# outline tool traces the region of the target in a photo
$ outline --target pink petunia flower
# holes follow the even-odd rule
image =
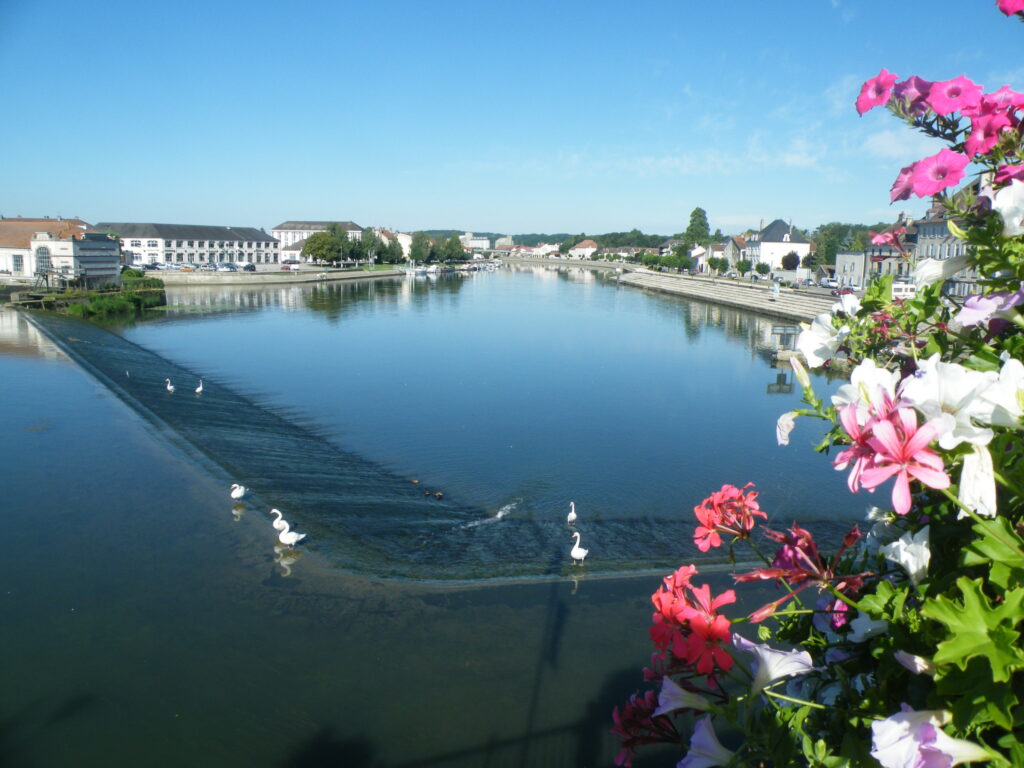
[[[927,446],[936,438],[941,428],[941,419],[934,419],[918,427],[916,412],[911,408],[899,408],[891,419],[874,423],[868,444],[875,452],[874,462],[860,473],[860,482],[865,488],[874,489],[891,477],[895,477],[892,495],[893,506],[897,514],[904,515],[910,510],[911,500],[909,481],[913,478],[932,488],[943,489],[950,487],[950,478],[945,472],[941,457]]]
[[[913,194],[919,197],[930,197],[951,186],[955,186],[963,177],[965,168],[971,160],[965,155],[944,148],[935,155],[922,159],[915,164],[913,174]]]
[[[877,76],[865,82],[856,101],[856,108],[859,114],[862,115],[873,108],[884,104],[888,101],[893,85],[897,79],[896,75],[888,72],[883,68]]]
[[[1005,112],[994,112],[996,113],[971,118],[971,132],[965,143],[965,150],[969,157],[982,154],[987,154],[998,142],[1001,133],[1012,127],[1012,121]]]
[[[902,253],[904,250],[900,237],[906,233],[906,227],[901,227],[897,229],[881,233],[869,232],[871,239],[871,243],[875,245],[887,245],[895,248]]]
[[[940,115],[946,116],[956,112],[961,112],[975,108],[980,102],[983,91],[982,87],[974,83],[964,76],[950,80],[933,83],[931,87],[926,101],[933,111]]]
[[[891,188],[891,202],[895,202],[898,200],[905,200],[909,198],[913,190],[913,179],[916,163],[902,168]]]
[[[1024,94],[1014,91],[1009,85],[1005,85],[993,93],[984,95],[982,100],[983,104],[991,104],[994,108],[1011,109],[1019,109],[1024,108]],[[1024,0],[1020,1],[1024,4]]]
[[[996,184],[1000,184],[1007,183],[1013,180],[1017,180],[1024,181],[1024,165],[1004,165],[998,168],[994,180]]]
[[[1024,0],[997,0],[997,5],[1000,11],[1009,16],[1024,11]]]
[[[926,101],[930,88],[934,84],[915,75],[902,82],[895,85],[893,92],[896,98],[904,101],[912,114],[922,114],[928,110]]]

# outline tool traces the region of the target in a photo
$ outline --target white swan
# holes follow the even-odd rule
[[[289,525],[286,521],[284,524],[284,528],[280,533],[278,537],[279,541],[290,548],[306,537],[306,533],[299,533],[289,530]]]
[[[571,535],[575,538],[575,542],[570,552],[570,555],[575,565],[577,561],[582,564],[589,551],[590,550],[580,547],[580,540],[581,536],[578,530]]]
[[[175,392],[175,388],[173,384],[171,382],[169,378],[167,378],[166,380],[165,378],[166,384],[166,388],[168,392],[172,394]]]
[[[199,385],[196,387],[195,392],[197,395],[201,395],[203,391],[204,388],[202,379],[199,380]]]
[[[246,495],[247,491],[246,487],[238,484],[233,484],[230,486],[231,490],[230,497],[234,500],[241,500]]]
[[[577,514],[575,510],[574,502],[569,502],[570,511],[567,517],[567,524],[574,524],[577,518]]]
[[[287,530],[289,526],[289,523],[283,519],[283,514],[277,509],[275,508],[270,510],[270,515],[277,515],[277,519],[273,521],[272,525],[276,530],[281,531]]]

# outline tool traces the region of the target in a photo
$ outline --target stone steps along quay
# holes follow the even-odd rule
[[[818,314],[829,311],[837,301],[836,297],[816,295],[782,287],[777,297],[771,287],[757,284],[749,285],[725,278],[711,279],[637,271],[623,274],[619,278],[619,284],[691,298],[713,303],[755,311],[762,314],[799,321],[809,321]]]

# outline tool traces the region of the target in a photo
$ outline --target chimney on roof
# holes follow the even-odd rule
[[[763,217],[760,221],[759,232],[764,230],[764,220]]]
[[[789,231],[790,235],[792,234],[793,230],[792,220],[790,220],[789,223]]]

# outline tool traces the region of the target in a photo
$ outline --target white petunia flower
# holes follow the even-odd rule
[[[875,636],[884,632],[888,629],[888,623],[884,620],[873,620],[866,613],[861,613],[849,623],[851,630],[848,638],[854,642],[863,642],[871,637]]]
[[[987,423],[998,426],[1020,429],[1022,416],[1024,412],[1024,366],[1020,360],[1012,358],[1005,361],[996,382],[984,391],[982,397],[988,408]]]
[[[734,756],[733,752],[723,747],[719,741],[711,723],[711,716],[704,716],[696,722],[687,755],[677,764],[677,768],[712,768],[716,766],[723,767],[729,765]]]
[[[683,689],[669,677],[665,676],[662,681],[662,687],[658,697],[658,708],[654,711],[653,716],[665,715],[680,709],[691,709],[705,711],[709,708],[710,704],[707,699],[697,694]]]
[[[816,316],[810,325],[803,324],[805,329],[800,334],[797,341],[797,349],[801,352],[811,368],[818,368],[835,355],[839,346],[849,333],[849,327],[844,325],[838,330],[832,326],[832,315],[828,313],[823,313]]]
[[[776,434],[778,445],[784,446],[789,444],[789,436],[795,426],[796,412],[790,411],[779,416],[776,427]]]
[[[794,356],[790,358],[790,364],[794,372],[795,377],[802,388],[806,389],[812,385],[807,372],[799,358],[799,357]]]
[[[987,447],[975,446],[973,452],[964,456],[959,488],[959,501],[968,509],[981,516],[992,518],[996,516],[997,508],[996,489],[992,457]],[[961,510],[958,518],[966,517],[967,513]]]
[[[756,670],[754,679],[751,685],[751,693],[756,694],[776,681],[790,676],[806,674],[814,669],[811,657],[806,651],[781,651],[762,644],[757,644],[747,640],[739,635],[733,634],[733,644],[738,650],[751,653],[756,658]]]
[[[915,268],[912,275],[915,284],[918,288],[937,281],[944,281],[964,269],[968,264],[971,258],[969,254],[963,254],[944,259],[922,259]]]
[[[890,371],[883,367],[878,367],[872,358],[866,358],[851,371],[850,384],[843,384],[831,398],[832,403],[838,410],[850,404],[857,404],[858,423],[864,424],[867,420],[872,405],[877,410],[883,406],[887,396],[890,401],[895,399],[895,391],[900,379],[899,371]]]
[[[908,532],[895,541],[888,545],[881,547],[879,551],[888,559],[904,568],[913,584],[917,586],[921,580],[927,575],[930,558],[929,535],[929,526],[925,526],[913,536]]]
[[[872,723],[872,744],[871,755],[885,768],[915,768],[927,766],[942,766],[948,768],[967,762],[988,761],[994,758],[987,750],[975,743],[949,737],[940,728],[951,721],[951,714],[945,711],[914,711],[904,703],[901,708],[901,712],[883,720]]]
[[[932,662],[922,657],[900,650],[894,653],[895,660],[904,667],[915,674],[921,674],[934,675],[936,668]]]
[[[1024,181],[1012,180],[1010,185],[999,190],[992,197],[992,208],[1000,214],[1004,223],[1003,233],[1004,237],[1013,237],[1024,233]]]
[[[974,422],[990,423],[991,407],[982,394],[998,380],[996,372],[984,372],[972,370],[958,364],[941,362],[937,353],[926,360],[920,361],[917,373],[905,379],[900,389],[902,400],[914,406],[927,420],[941,419],[945,428],[939,437],[939,446],[948,451],[964,441],[975,445],[987,445],[993,437],[993,431]]]
[[[842,295],[839,301],[832,306],[832,314],[842,313],[849,317],[855,315],[860,311],[861,305],[860,299],[851,293]]]

